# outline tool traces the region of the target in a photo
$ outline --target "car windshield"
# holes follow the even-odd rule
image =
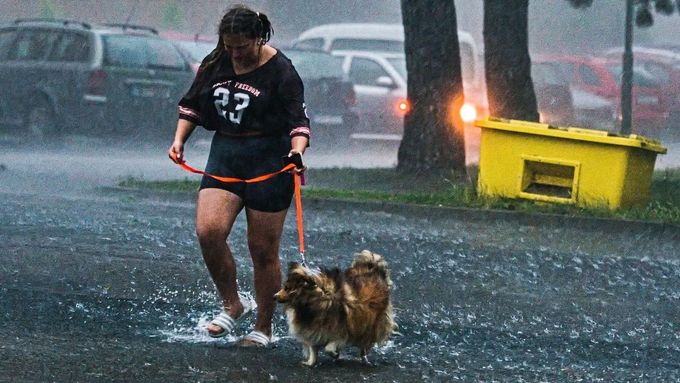
[[[638,86],[645,87],[656,87],[660,85],[659,81],[650,73],[644,69],[640,67],[633,67],[633,84]],[[622,65],[611,65],[607,67],[609,72],[614,76],[618,84],[620,85],[622,81]]]
[[[531,74],[532,78],[535,83],[551,85],[568,85],[561,75],[559,68],[549,64],[543,63],[532,63],[531,70]]]
[[[216,43],[206,42],[201,41],[197,42],[193,41],[176,41],[175,43],[182,49],[189,54],[192,59],[197,62],[202,62],[203,59],[216,47]]]
[[[119,34],[121,35],[110,35],[104,36],[104,41],[105,51],[104,55],[106,64],[109,65],[125,67],[136,67],[145,68],[150,67],[172,69],[183,69],[186,65],[185,60],[177,49],[171,42],[161,39],[142,36]]]
[[[296,69],[302,79],[337,78],[343,78],[342,61],[344,60],[340,57],[336,57],[326,53],[309,51],[297,51],[291,50],[284,53],[289,58],[290,58]]]
[[[387,58],[387,60],[400,75],[403,79],[407,79],[407,75],[406,62],[404,57],[395,57],[393,58]]]

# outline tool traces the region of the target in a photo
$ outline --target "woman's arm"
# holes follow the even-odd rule
[[[192,122],[185,119],[180,118],[178,121],[176,130],[174,140],[169,149],[168,152],[170,159],[177,163],[182,162],[183,158],[184,145],[187,140],[192,133],[196,126],[196,124]]]
[[[305,151],[309,141],[307,137],[303,136],[299,135],[301,136],[296,136],[292,137],[291,142],[291,148],[290,154],[295,153],[304,154]]]

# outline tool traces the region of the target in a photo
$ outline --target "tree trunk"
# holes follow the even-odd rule
[[[412,105],[405,117],[403,138],[398,151],[398,170],[408,172],[435,171],[465,171],[465,162],[463,126],[459,113],[459,109],[463,102],[463,91],[455,6],[453,0],[440,1],[434,6],[431,2],[419,0],[401,0],[402,14],[405,33],[405,48],[408,77],[408,99]]]
[[[483,32],[485,55],[485,69],[489,109],[492,116],[514,119],[533,121],[539,121],[536,98],[531,77],[531,63],[528,48],[528,0],[484,0],[484,28]]]

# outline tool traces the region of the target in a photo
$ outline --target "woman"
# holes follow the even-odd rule
[[[309,141],[309,121],[306,115],[302,81],[288,58],[267,43],[273,31],[267,16],[243,6],[237,6],[228,10],[220,22],[218,46],[203,60],[192,86],[185,97],[179,102],[179,118],[174,140],[169,149],[170,157],[182,161],[184,143],[197,125],[215,131],[206,168],[208,174],[249,179],[281,169],[283,156],[304,153]],[[285,173],[266,181],[255,183],[223,183],[206,176],[202,179],[197,201],[196,228],[202,255],[222,300],[222,312],[212,320],[207,329],[212,337],[222,337],[232,332],[236,324],[246,313],[238,294],[235,261],[226,242],[237,215],[246,207],[248,248],[253,263],[257,316],[254,330],[239,341],[240,346],[267,346],[271,339],[271,325],[275,304],[273,297],[281,285],[280,262],[278,252],[284,222],[293,192],[293,176]]]

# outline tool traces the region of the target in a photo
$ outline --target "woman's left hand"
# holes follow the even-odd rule
[[[288,157],[299,156],[299,164],[294,162],[297,166],[288,172],[293,173],[297,173],[299,174],[304,172],[307,168],[304,164],[303,158],[302,156],[302,152],[299,151],[295,149],[291,149],[288,154]],[[297,167],[300,165],[301,165],[301,167]]]

